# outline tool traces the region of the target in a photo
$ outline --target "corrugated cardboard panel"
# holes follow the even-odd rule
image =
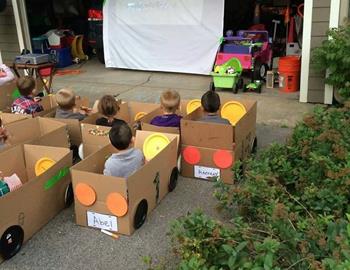
[[[9,113],[1,113],[0,111],[0,117],[2,120],[2,124],[5,125],[15,122],[25,120],[33,117],[30,116],[28,115],[15,114]]]
[[[108,133],[111,128],[110,127],[106,127],[89,124],[81,124],[82,140],[83,144],[95,145],[104,146],[110,143]],[[106,135],[104,136],[100,136],[94,135],[90,132],[93,130],[100,130],[107,133],[105,133]]]
[[[26,241],[43,226],[48,222],[61,210],[65,207],[65,193],[70,181],[70,174],[62,175],[62,177],[57,179],[54,185],[51,185],[50,188],[45,188],[47,182],[60,173],[64,168],[69,168],[72,164],[72,157],[69,149],[52,149],[51,153],[44,152],[47,147],[41,146],[33,146],[27,145],[17,147],[22,149],[21,156],[27,155],[25,167],[30,163],[36,162],[28,159],[40,157],[41,153],[45,153],[49,157],[57,160],[57,163],[40,176],[30,179],[18,190],[11,192],[0,198],[0,236],[8,228],[14,225],[18,225],[24,229],[24,241]],[[14,147],[8,151],[0,153],[0,159],[3,154],[8,158],[12,155],[18,156],[17,151],[13,152]],[[10,172],[18,172],[18,166],[15,162],[11,167],[4,168]],[[1,170],[4,165],[0,164]],[[33,152],[37,152],[34,157]]]
[[[1,86],[0,87],[0,111],[6,112],[10,112],[11,110],[11,106],[13,101],[12,96],[13,91],[16,89],[16,83],[17,82],[13,81]]]

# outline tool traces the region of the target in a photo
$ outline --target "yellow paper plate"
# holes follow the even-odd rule
[[[195,99],[190,101],[189,101],[187,105],[186,110],[187,114],[189,114],[196,110],[197,108],[201,107],[201,100],[199,99]]]
[[[134,121],[138,121],[139,120],[147,114],[146,112],[139,112],[135,115],[134,120]]]
[[[150,160],[153,158],[170,143],[170,140],[164,135],[159,133],[155,133],[147,137],[143,145],[143,152],[145,156],[146,160]]]
[[[45,157],[38,160],[35,165],[35,175],[38,176],[42,174],[56,163],[55,161],[49,158]]]
[[[234,126],[246,113],[247,112],[245,106],[239,102],[237,101],[229,101],[222,106],[221,111],[221,116],[226,119],[230,121],[230,123]]]

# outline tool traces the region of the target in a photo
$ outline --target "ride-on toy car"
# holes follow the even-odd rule
[[[253,80],[259,80],[264,79],[269,68],[271,62],[272,56],[272,49],[267,31],[261,31],[241,30],[237,32],[237,36],[232,36],[232,33],[228,33],[226,37],[224,38],[224,42],[221,47],[220,51],[217,55],[215,65],[221,65],[233,58],[237,58],[240,62],[242,66],[243,70],[252,72]]]
[[[240,61],[236,58],[232,58],[226,62],[222,65],[218,65],[214,67],[214,72],[211,72],[211,76],[213,77],[213,82],[211,82],[210,86],[210,90],[214,90],[213,91],[217,88],[227,88],[232,89],[234,93],[237,93],[239,89],[243,88],[243,78],[241,78],[242,70],[243,70]]]

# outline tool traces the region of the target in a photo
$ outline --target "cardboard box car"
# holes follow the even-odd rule
[[[151,112],[141,119],[141,128],[142,130],[158,132],[171,133],[176,134],[180,134],[180,132],[179,128],[175,127],[161,127],[150,124],[154,117],[164,114],[159,104],[157,109]],[[200,100],[195,99],[197,100],[184,100],[180,102],[180,107],[178,111],[177,110],[177,114],[183,117],[187,116],[190,109],[191,108],[187,108],[188,103],[192,101],[200,102]]]
[[[181,164],[181,174],[185,177],[204,179],[216,179],[218,176],[224,183],[233,184],[233,175],[232,168],[235,161],[247,159],[257,141],[256,136],[256,127],[257,105],[256,101],[244,100],[238,100],[246,109],[246,114],[234,125],[229,125],[195,121],[203,117],[203,110],[200,108],[187,116],[181,121],[181,139],[182,143],[181,150],[182,155]],[[222,105],[231,100],[222,99]]]
[[[11,106],[13,102],[18,95],[19,94],[16,83],[16,80],[12,81],[0,86],[0,111],[7,112],[11,112]],[[38,78],[34,81],[36,81],[36,88],[35,93],[37,93],[37,94],[42,90],[43,86],[42,81]]]
[[[95,113],[85,119],[81,122],[81,131],[82,137],[84,158],[88,156],[97,150],[110,143],[109,140],[108,133],[111,127],[106,127],[95,125],[97,119],[101,117],[100,113]],[[137,122],[142,120],[149,113],[157,109],[160,106],[156,104],[137,102],[129,101],[131,102],[125,102],[120,104],[120,109],[117,115],[117,118],[123,120],[128,123],[131,129],[132,129],[134,133],[137,127]]]
[[[30,239],[37,231],[47,223],[66,206],[73,202],[73,195],[69,168],[72,164],[72,157],[69,149],[43,146],[27,145],[20,144],[0,153],[0,171],[2,171],[4,176],[10,176],[15,173],[22,182],[21,186],[0,197],[0,259],[8,259],[18,253],[23,243]],[[52,166],[42,170],[39,176],[36,175],[36,167],[42,158],[49,158],[55,162]]]
[[[28,143],[38,145],[42,145],[58,147],[62,147],[69,148],[70,146],[67,131],[67,125],[53,120],[45,118],[37,117],[11,123],[5,126],[7,131],[8,131],[9,135],[5,149],[12,146],[23,143]]]
[[[2,120],[2,124],[5,126],[11,123],[24,120],[31,118],[31,116],[29,115],[14,114],[10,113],[4,113],[0,112],[0,119]]]
[[[81,132],[80,121],[76,119],[64,119],[55,118],[55,114],[56,115],[57,104],[55,100],[55,96],[51,94],[49,103],[47,104],[54,104],[54,105],[51,109],[47,110],[44,114],[40,113],[43,117],[48,118],[54,118],[56,119],[54,120],[56,121],[64,123],[67,125],[68,132],[71,144],[74,145],[79,146],[82,142],[82,137]],[[79,107],[89,107],[89,99],[85,97],[81,97],[80,99],[76,101],[76,106]],[[45,102],[47,102],[46,99]]]
[[[160,202],[168,192],[173,190],[176,186],[178,173],[177,164],[177,147],[178,135],[170,134],[164,134],[171,142],[164,148],[152,159],[132,175],[127,178],[121,178],[103,175],[104,164],[107,158],[116,151],[110,144],[91,155],[73,167],[71,169],[75,202],[76,224],[83,226],[87,226],[106,230],[120,234],[131,235],[134,231],[142,226],[147,216]],[[145,140],[156,133],[145,131],[136,131],[135,147],[142,150]]]

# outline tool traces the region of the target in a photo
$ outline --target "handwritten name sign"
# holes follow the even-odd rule
[[[208,167],[200,166],[194,166],[194,176],[197,178],[205,179],[208,180],[214,178],[219,178],[220,176],[220,169]]]
[[[88,226],[90,227],[99,228],[97,229],[102,229],[110,231],[118,231],[117,218],[118,217],[107,215],[101,214],[89,211],[87,212],[87,216]]]

